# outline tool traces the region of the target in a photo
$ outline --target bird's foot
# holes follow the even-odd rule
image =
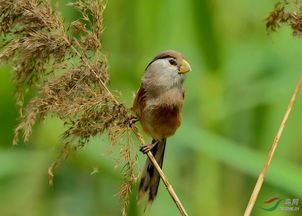
[[[138,121],[139,121],[139,119],[135,117],[131,117],[131,118],[127,120],[125,124],[129,127],[130,127]]]
[[[154,142],[156,143],[142,145],[140,149],[140,151],[144,154],[145,154],[154,148],[157,144],[157,142]]]

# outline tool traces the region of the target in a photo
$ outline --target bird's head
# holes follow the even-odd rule
[[[189,64],[182,55],[182,54],[176,51],[172,50],[168,50],[163,52],[158,55],[150,62],[146,68],[142,81],[147,84],[154,85],[164,88],[170,88],[174,86],[181,86],[185,78],[185,74],[192,70]]]

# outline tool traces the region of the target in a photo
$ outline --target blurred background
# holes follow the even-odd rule
[[[138,89],[144,69],[151,59],[160,52],[167,49],[174,49],[182,52],[194,70],[187,75],[183,123],[176,135],[168,140],[164,165],[163,169],[190,215],[223,216],[237,216],[242,215],[285,111],[302,69],[302,39],[293,37],[289,28],[284,26],[278,33],[267,35],[264,19],[273,8],[275,0],[230,0],[226,1],[204,0],[155,0],[151,1],[131,0],[108,1],[105,16],[105,30],[103,38],[104,51],[109,55],[111,82],[110,88],[122,91],[122,101],[131,106],[134,93]],[[13,147],[12,140],[15,128],[18,122],[18,114],[13,94],[14,86],[11,80],[12,65],[1,65],[0,80],[0,216],[111,216],[120,215],[120,202],[116,194],[121,183],[120,168],[114,168],[114,156],[110,157],[106,153],[108,145],[105,137],[98,137],[92,140],[87,147],[74,154],[56,170],[54,186],[49,186],[47,169],[58,154],[61,147],[60,136],[65,128],[60,120],[50,117],[35,126],[30,141]],[[254,208],[252,215],[262,216],[271,215],[302,215],[302,131],[302,94],[300,94],[291,115]],[[158,197],[147,216],[179,215],[178,211],[161,182]],[[274,197],[289,199],[299,199],[300,212],[289,212],[280,210],[266,211],[262,209],[272,207],[274,203],[263,203]],[[70,7],[66,6],[67,0],[60,0],[58,8],[67,23],[78,18],[79,14]],[[135,201],[137,184],[132,194],[128,211],[130,216],[143,215],[144,204],[137,205]],[[144,164],[145,156],[140,155],[140,168]],[[286,206],[283,201],[278,207]]]

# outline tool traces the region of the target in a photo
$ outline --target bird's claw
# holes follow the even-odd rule
[[[153,148],[157,143],[153,144],[146,144],[141,146],[140,151],[144,154],[145,154],[151,150],[153,149]]]
[[[130,119],[126,121],[126,125],[129,127],[133,126],[132,125],[138,121],[139,121],[138,118],[134,117],[130,118]]]

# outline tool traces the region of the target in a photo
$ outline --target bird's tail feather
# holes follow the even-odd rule
[[[138,201],[142,200],[145,195],[147,196],[148,204],[146,207],[151,205],[154,200],[155,200],[157,193],[160,180],[160,176],[159,174],[153,165],[148,158],[147,158],[141,178],[138,195],[137,198]],[[156,160],[160,167],[162,167],[163,162],[166,143],[166,139],[161,139],[163,140],[159,141],[157,145],[153,147],[151,151]],[[156,140],[152,140],[152,143],[156,142]]]

